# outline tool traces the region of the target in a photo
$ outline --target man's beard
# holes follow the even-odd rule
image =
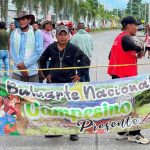
[[[28,23],[26,26],[22,28],[20,25],[19,27],[22,31],[23,30],[28,28],[29,27]]]

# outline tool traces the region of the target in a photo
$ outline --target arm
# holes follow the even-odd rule
[[[145,43],[147,39],[147,34],[144,41]]]
[[[75,56],[76,63],[75,61],[76,64],[74,66],[82,67],[85,66],[90,66],[90,61],[88,57],[83,53],[85,52],[83,52],[77,47],[76,48],[77,50]],[[80,77],[81,76],[85,74],[85,70],[87,69],[77,69],[77,73]]]
[[[71,43],[77,46],[77,41],[75,36],[73,36],[72,38],[71,36],[70,43]]]
[[[143,46],[138,44],[133,40],[131,36],[127,35],[126,35],[122,37],[122,45],[125,52],[132,51],[134,51],[139,52],[143,50]]]
[[[10,38],[8,41],[8,51],[10,51]]]
[[[17,54],[14,46],[14,33],[16,32],[12,32],[11,36],[10,37],[10,55],[12,59],[16,66],[21,63],[22,63],[22,61]]]
[[[26,61],[24,61],[25,68],[26,67],[28,67],[33,64],[37,62],[41,55],[43,51],[43,39],[41,33],[38,31],[36,31],[35,34],[35,49],[31,57]]]
[[[42,69],[46,69],[47,67],[47,63],[46,63],[49,59],[49,57],[51,57],[50,51],[50,47],[49,45],[43,53],[39,60],[40,68]],[[44,70],[46,71],[43,71],[45,77],[47,77],[50,73],[50,71],[48,70]]]
[[[90,57],[91,60],[92,56],[93,48],[93,43],[91,35],[88,36],[90,36],[90,40],[91,50],[89,58]]]

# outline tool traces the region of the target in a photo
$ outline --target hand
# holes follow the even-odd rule
[[[80,80],[80,76],[76,74],[75,76],[71,77],[73,83],[74,82],[79,82]]]
[[[50,73],[46,78],[47,79],[47,83],[51,83],[52,82],[51,79],[52,77]]]
[[[26,68],[24,64],[25,63],[21,63],[17,65],[17,68],[20,70],[25,70]]]
[[[24,64],[25,63],[21,63],[17,65],[17,68],[20,70],[26,70],[26,68]],[[28,77],[28,71],[21,71],[22,76],[26,78]]]
[[[40,79],[44,80],[45,78],[44,74],[43,74],[42,70],[39,70],[38,73]]]
[[[21,71],[22,76],[26,78],[29,76],[27,71]]]
[[[141,59],[144,55],[144,51],[140,51],[142,52],[137,53],[137,59]]]

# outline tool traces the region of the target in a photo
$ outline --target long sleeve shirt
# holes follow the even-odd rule
[[[134,38],[128,35],[126,35],[122,37],[122,42],[123,50],[126,51],[132,51],[130,50],[134,51],[139,52],[142,50],[143,50],[143,46],[138,44],[137,42],[134,41],[136,40],[132,39]]]
[[[86,30],[81,29],[79,30],[78,31],[71,39],[70,42],[75,45],[79,47],[88,57],[91,61],[91,59],[93,50],[93,42],[90,34],[85,31]]]
[[[12,32],[12,33],[10,37],[10,54],[12,59],[14,63],[13,68],[14,70],[18,70],[17,65],[21,63],[24,63],[26,67],[28,70],[32,70],[33,71],[29,71],[29,76],[32,76],[37,74],[38,72],[38,64],[37,62],[41,55],[43,51],[43,39],[41,33],[39,31],[35,31],[34,33],[35,37],[35,48],[32,55],[31,56],[28,60],[24,61],[25,55],[25,48],[27,36],[27,33],[25,32],[21,32],[20,46],[19,55],[16,54],[16,52],[14,44],[14,33],[16,32]],[[18,72],[13,72],[20,75],[21,75],[21,73],[17,71]]]
[[[44,30],[41,31],[41,32],[43,39],[43,51],[51,44],[55,41],[54,40],[52,36],[51,32],[48,32]]]

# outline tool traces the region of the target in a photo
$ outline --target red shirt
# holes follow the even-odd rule
[[[122,43],[122,38],[123,36],[128,34],[127,32],[123,32],[119,34],[115,40],[113,45],[111,49],[109,64],[110,65],[122,65],[131,64],[127,66],[122,66],[118,67],[114,66],[109,66],[108,69],[108,74],[113,75],[115,75],[121,78],[123,77],[136,76],[137,74],[137,61],[136,52],[131,50],[131,51],[126,52],[123,50]]]

